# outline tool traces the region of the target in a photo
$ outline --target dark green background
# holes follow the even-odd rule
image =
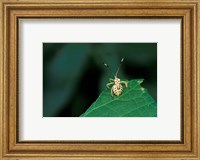
[[[103,62],[107,63],[115,73],[122,57],[124,57],[124,61],[118,75],[119,78],[128,80],[142,78],[145,80],[142,86],[146,88],[151,96],[157,101],[157,43],[43,43],[43,117],[76,117],[81,115],[98,97],[102,90],[106,89],[106,85],[108,82],[109,78],[113,78],[112,74],[104,67]]]

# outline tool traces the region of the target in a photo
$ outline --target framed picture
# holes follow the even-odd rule
[[[48,0],[5,0],[0,3],[1,7],[0,52],[0,96],[0,139],[1,149],[0,156],[2,160],[14,159],[126,159],[200,159],[200,142],[199,129],[200,125],[199,100],[199,15],[199,9],[200,1],[172,0],[151,1],[141,0],[120,0],[100,1],[96,0],[74,1],[60,0],[56,1]]]

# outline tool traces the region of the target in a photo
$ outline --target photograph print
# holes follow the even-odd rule
[[[157,117],[157,43],[43,43],[43,117]]]

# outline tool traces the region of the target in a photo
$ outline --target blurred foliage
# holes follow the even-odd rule
[[[111,73],[104,67],[103,62],[107,63],[115,73],[122,57],[124,57],[124,62],[117,77],[124,79],[144,79],[143,85],[154,99],[157,99],[157,43],[44,43],[43,46],[43,117],[75,117],[79,116],[86,111],[89,106],[93,103],[101,92],[101,91],[105,89],[109,79],[113,77]]]

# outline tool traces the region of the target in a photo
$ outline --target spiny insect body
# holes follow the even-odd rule
[[[119,66],[117,70],[115,76],[113,73],[114,79],[110,79],[112,78],[108,79],[110,80],[110,83],[106,83],[108,84],[106,85],[108,89],[110,86],[111,85],[113,85],[111,89],[111,95],[113,98],[113,94],[117,96],[118,96],[123,92],[123,88],[122,84],[125,84],[126,87],[128,87],[128,82],[126,81],[121,81],[117,76],[118,73],[122,63],[124,59],[125,58],[122,58]],[[112,74],[112,71],[108,65],[104,63],[104,64],[111,72]]]

